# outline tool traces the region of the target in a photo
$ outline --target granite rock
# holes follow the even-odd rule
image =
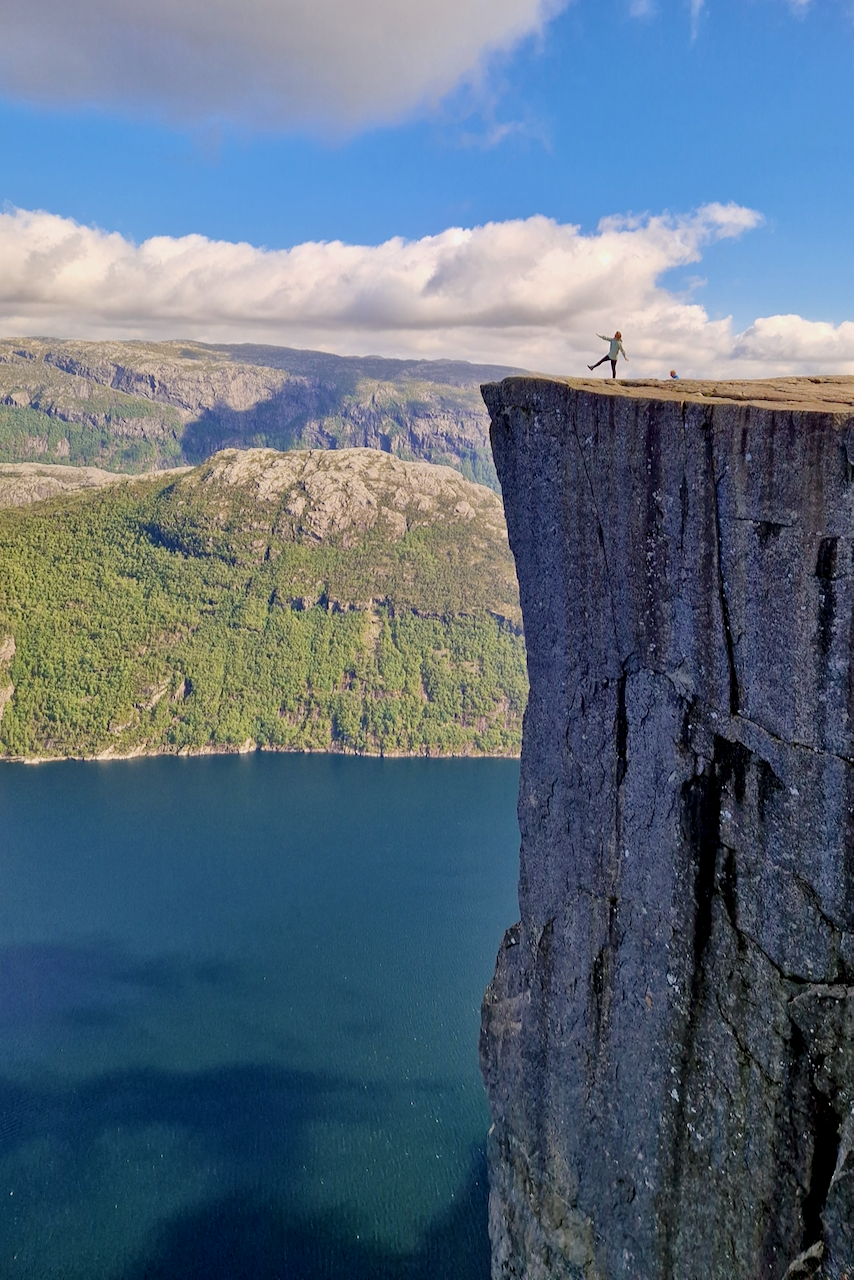
[[[538,378],[513,378],[483,387],[519,580],[530,677],[520,781],[520,922],[506,934],[483,1006],[481,1057],[494,1122],[489,1141],[492,1280],[780,1280],[786,1276],[854,1274],[854,816],[854,379],[790,379],[754,384],[608,384]]]

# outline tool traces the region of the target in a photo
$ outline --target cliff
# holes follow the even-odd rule
[[[461,362],[342,357],[332,354],[261,345],[213,346],[191,342],[101,342],[10,339],[0,341],[0,462],[67,463],[134,472],[203,460],[224,447],[316,448],[371,447],[408,459],[446,463],[473,480],[497,487],[487,436],[488,419],[478,390],[481,382],[513,371]]]
[[[854,379],[821,378],[746,384],[624,384],[513,378],[483,388],[520,587],[531,686],[522,747],[520,922],[506,933],[483,1008],[481,1054],[494,1123],[489,1144],[493,1280],[769,1280],[818,1274],[839,1280],[854,1271],[854,570]]]

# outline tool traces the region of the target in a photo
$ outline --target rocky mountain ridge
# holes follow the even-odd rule
[[[0,464],[0,507],[24,506],[63,494],[115,484],[136,478],[125,473],[108,471],[94,467],[78,467],[70,465],[29,463]],[[181,473],[191,468],[187,467],[161,470],[155,474],[160,478]]]
[[[496,485],[479,385],[484,380],[510,371],[460,362],[353,358],[267,346],[212,346],[191,342],[93,342],[30,339],[0,341],[0,462],[65,462],[131,472],[201,461],[223,447],[372,447],[406,459],[447,463],[475,481]]]

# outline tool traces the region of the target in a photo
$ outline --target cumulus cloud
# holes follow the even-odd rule
[[[758,319],[735,340],[733,352],[734,358],[740,361],[760,362],[763,366],[776,368],[785,367],[798,372],[831,370],[848,373],[854,372],[854,322],[844,322],[837,326],[824,322],[812,322],[795,315],[780,315]]]
[[[510,48],[522,37],[538,31],[568,0],[335,0],[125,0],[0,0],[3,34],[0,44],[0,92],[37,102],[98,104],[157,111],[188,120],[214,117],[270,126],[309,125],[347,129],[368,123],[396,120],[425,102],[436,101],[481,66],[490,53]]]
[[[74,337],[193,338],[210,341],[260,341],[358,354],[461,358],[504,363],[549,371],[577,372],[602,351],[595,334],[621,329],[631,362],[625,373],[658,376],[674,365],[690,376],[854,370],[854,324],[821,325],[792,316],[759,319],[742,334],[734,336],[730,320],[710,320],[704,308],[672,293],[658,283],[664,272],[699,261],[705,244],[751,231],[762,220],[756,212],[736,205],[709,204],[688,216],[604,219],[592,235],[543,217],[453,229],[412,242],[397,238],[376,246],[308,242],[287,250],[268,250],[193,236],[152,238],[142,244],[44,212],[10,211],[0,215],[0,327],[9,336],[35,333]]]

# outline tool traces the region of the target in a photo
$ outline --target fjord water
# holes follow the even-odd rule
[[[518,764],[499,760],[373,760],[320,756],[254,755],[0,768],[0,1276],[47,1280],[486,1280],[489,1272],[483,1147],[489,1121],[476,1062],[479,1006],[503,929],[516,918]]]

